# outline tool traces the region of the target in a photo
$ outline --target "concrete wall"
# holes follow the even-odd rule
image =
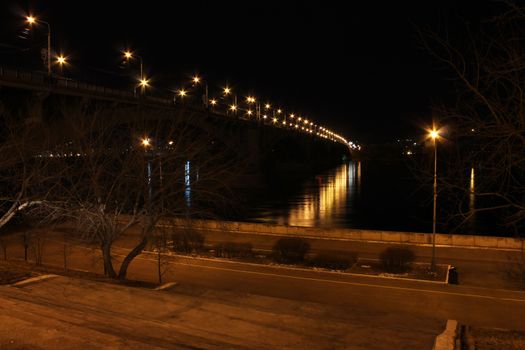
[[[290,226],[256,223],[204,220],[196,220],[191,222],[191,227],[203,230],[222,230],[233,232],[270,235],[312,237],[319,238],[353,240],[414,244],[432,244],[432,234],[426,233],[384,231],[353,229],[329,228],[321,228]],[[436,234],[436,245],[443,246],[451,246],[485,248],[514,249],[523,249],[525,246],[525,240],[518,238],[468,235]],[[180,220],[170,221],[169,224],[182,227],[189,225],[187,221]]]

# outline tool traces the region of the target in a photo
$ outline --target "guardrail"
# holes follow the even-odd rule
[[[139,98],[134,92],[121,90],[83,82],[68,78],[56,76],[49,76],[45,73],[41,72],[34,72],[4,67],[0,67],[0,76],[1,80],[16,83],[30,85],[47,89],[64,89],[73,90],[77,92],[106,97],[117,98],[127,100],[131,102],[136,102]],[[163,105],[174,105],[171,99],[149,96],[141,96],[145,101]]]
[[[49,90],[66,94],[81,95],[87,95],[104,99],[118,100],[123,102],[136,104],[141,103],[164,107],[175,107],[175,99],[155,96],[147,96],[136,93],[136,89],[132,92],[87,83],[68,78],[52,75],[50,76],[44,72],[23,71],[17,68],[9,68],[0,66],[0,85],[2,83],[17,87],[31,88],[43,90]],[[283,122],[274,117],[263,115],[264,118],[254,119],[240,113],[249,111],[241,108],[237,112],[231,113],[207,108],[200,104],[185,103],[184,106],[197,110],[214,114],[221,117],[231,119],[232,115],[237,119],[240,119],[274,127],[290,130],[312,136],[318,136],[327,140],[337,142],[349,147],[347,143],[326,134],[321,130],[310,129],[307,124],[306,126],[302,125],[300,120],[294,124]]]

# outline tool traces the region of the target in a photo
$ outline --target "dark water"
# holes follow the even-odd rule
[[[402,162],[390,163],[367,161],[350,161],[327,171],[311,177],[300,183],[293,185],[284,185],[277,182],[254,203],[246,220],[251,221],[310,227],[331,227],[423,232],[432,232],[432,186],[423,185]],[[473,218],[454,233],[505,235],[504,231],[496,230],[492,226],[488,232],[476,222],[480,218]],[[441,209],[438,215],[438,232],[448,233],[451,229],[445,224],[446,218]],[[475,171],[471,170],[470,185],[473,190],[475,186]],[[475,199],[473,195],[467,202],[469,206],[475,206]],[[438,197],[438,209],[440,204]]]

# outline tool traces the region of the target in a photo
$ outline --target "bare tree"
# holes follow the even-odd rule
[[[446,104],[435,107],[435,115],[439,117],[438,124],[447,126],[446,140],[439,145],[445,150],[440,154],[446,158],[446,164],[440,167],[440,198],[455,205],[453,221],[465,223],[482,211],[491,211],[508,227],[518,233],[525,222],[525,41],[525,8],[509,1],[500,3],[502,11],[500,15],[482,22],[480,26],[475,28],[466,23],[463,36],[456,36],[454,40],[434,32],[423,33],[422,38],[427,50],[452,73],[457,100],[454,105]],[[475,184],[471,180],[475,175]]]
[[[155,232],[159,223],[166,218],[203,216],[215,212],[218,208],[233,207],[230,189],[240,174],[240,162],[238,149],[229,147],[227,142],[218,142],[216,126],[206,124],[211,121],[193,121],[190,115],[181,112],[168,114],[149,112],[146,117],[134,110],[107,109],[87,110],[79,106],[64,106],[62,123],[60,129],[63,136],[63,156],[54,159],[55,168],[59,168],[61,176],[60,186],[54,188],[51,199],[31,212],[46,222],[64,219],[74,221],[83,237],[98,244],[102,252],[105,273],[112,278],[125,279],[130,264],[144,249]],[[135,240],[130,251],[125,255],[117,271],[114,264],[113,244],[125,235],[127,242]]]

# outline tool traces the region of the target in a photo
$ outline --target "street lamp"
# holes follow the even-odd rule
[[[140,79],[142,80],[144,75],[143,74],[143,60],[141,56],[137,55],[132,52],[128,50],[127,50],[123,52],[124,56],[124,59],[125,57],[126,61],[129,61],[135,58],[135,57],[139,59],[140,67]]]
[[[151,144],[151,142],[149,138],[146,137],[141,140],[141,144],[145,147],[143,148],[148,148]]]
[[[150,86],[149,84],[149,80],[145,78],[141,77],[139,80],[139,84],[138,85],[141,89],[141,93],[144,94],[146,88]],[[136,86],[135,88],[135,96],[136,94]]]
[[[127,62],[135,58],[135,57],[139,59],[140,67],[140,78],[139,76],[140,86],[142,87],[141,91],[144,92],[145,87],[149,86],[148,85],[148,80],[144,78],[143,69],[143,60],[141,56],[135,54],[129,50],[125,50],[127,51],[123,51],[124,57]]]
[[[433,219],[432,242],[432,250],[431,267],[431,271],[435,273],[435,238],[436,232],[437,200],[437,141],[440,137],[439,130],[436,130],[435,126],[433,126],[433,130],[429,130],[428,136],[432,139],[433,143],[434,151],[434,164],[433,187]]]
[[[237,96],[236,94],[232,96],[234,97],[233,105],[230,105],[229,111],[230,110],[234,113],[236,113],[237,107]],[[227,86],[223,88],[223,93],[225,100],[228,95],[232,94],[232,91],[230,87]],[[227,99],[226,102],[227,104]]]
[[[63,56],[64,55],[61,55],[57,56],[57,63],[61,66],[65,65],[66,63],[67,65],[67,57]]]
[[[208,109],[209,104],[208,89],[208,85],[207,81],[204,81],[205,94],[203,100],[205,108]],[[193,85],[201,84],[202,82],[202,78],[197,75],[195,75],[192,79]]]
[[[31,15],[30,15],[26,17],[26,20],[29,25],[32,25],[36,23],[41,23],[46,25],[48,30],[47,37],[47,62],[48,76],[51,76],[51,32],[50,25],[47,21],[40,20],[35,17]]]

